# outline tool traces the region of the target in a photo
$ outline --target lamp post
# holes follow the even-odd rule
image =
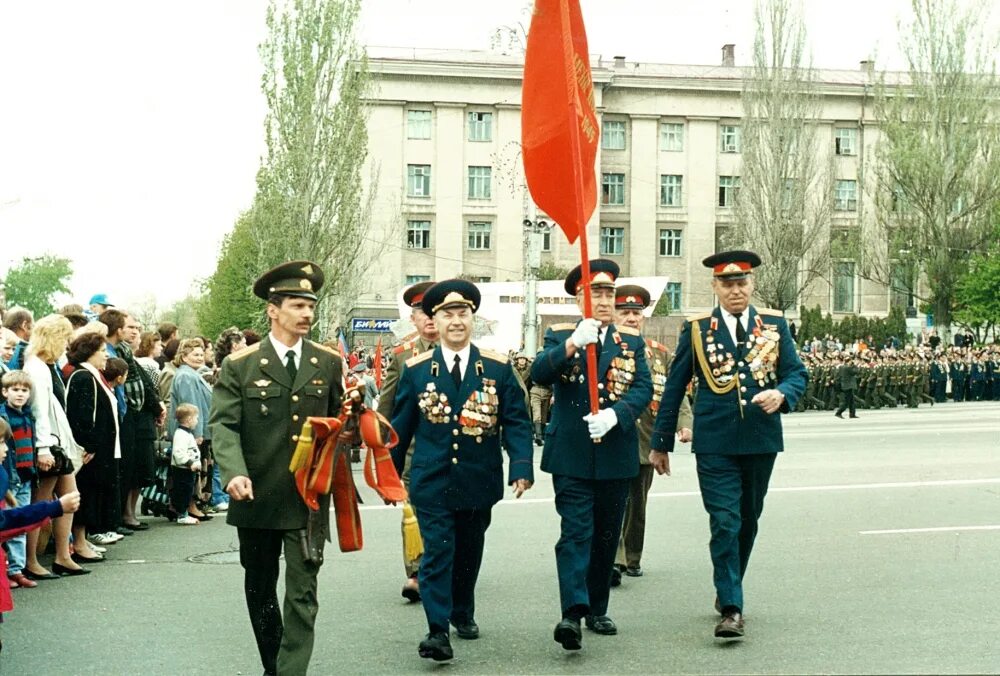
[[[524,353],[529,356],[534,356],[538,349],[537,283],[537,272],[541,262],[541,253],[544,233],[548,232],[553,226],[545,220],[536,220],[536,209],[534,203],[529,198],[528,203],[528,216],[523,222],[525,233],[525,297],[523,323],[523,337]]]

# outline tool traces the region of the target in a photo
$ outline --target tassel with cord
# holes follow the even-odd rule
[[[416,561],[422,556],[424,550],[418,523],[414,510],[409,502],[404,502],[403,505],[402,531],[405,563],[407,566]]]

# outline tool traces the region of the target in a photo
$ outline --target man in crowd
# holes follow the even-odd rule
[[[584,279],[580,265],[570,272],[565,281],[566,293],[575,297],[581,313],[585,314],[585,283],[592,288],[591,317],[550,327],[545,334],[543,351],[536,357],[531,370],[532,381],[553,387],[554,395],[551,428],[545,439],[541,468],[553,475],[556,508],[561,518],[561,533],[556,550],[562,617],[554,631],[553,638],[567,650],[581,649],[581,619],[595,634],[611,635],[618,633],[614,621],[607,615],[611,574],[622,525],[630,481],[638,474],[639,456],[636,422],[652,398],[652,382],[645,356],[645,346],[637,329],[613,325],[615,283],[620,270],[614,261],[598,259],[590,262],[590,279]],[[587,377],[588,345],[595,345],[599,400],[599,412],[591,415]]]
[[[438,330],[432,318],[425,313],[422,305],[424,294],[435,282],[427,281],[412,285],[403,292],[403,302],[411,308],[410,318],[416,329],[417,333],[414,338],[395,347],[392,351],[391,358],[384,374],[378,408],[378,412],[388,419],[392,416],[397,384],[408,360],[434,348],[439,338]],[[417,602],[421,599],[418,578],[420,554],[408,555],[407,551],[419,551],[419,546],[406,547],[408,538],[419,538],[419,535],[412,526],[407,530],[407,520],[413,520],[410,506],[404,506],[403,515],[403,554],[406,579],[401,592],[402,596],[412,602]],[[401,477],[405,486],[409,487],[410,460],[413,450],[412,446],[408,451]]]
[[[323,545],[329,534],[329,495],[321,495],[319,511],[311,512],[299,494],[289,466],[304,421],[310,416],[328,417],[339,414],[345,365],[339,353],[307,339],[315,316],[316,295],[325,279],[317,264],[295,260],[278,266],[260,276],[252,288],[255,295],[265,301],[271,333],[259,343],[225,358],[214,392],[210,421],[215,455],[221,469],[223,486],[232,499],[226,521],[237,529],[247,606],[265,674],[306,674],[313,647],[315,619],[318,611],[317,577],[322,561]],[[280,612],[276,592],[282,549],[286,566],[284,608]]]
[[[857,418],[855,407],[855,394],[858,387],[859,365],[860,358],[856,356],[851,356],[842,364],[838,367],[837,376],[838,384],[843,398],[839,408],[835,413],[836,417],[841,418],[844,411],[848,409],[850,418]]]
[[[655,418],[658,411],[673,354],[666,346],[652,339],[644,338],[646,360],[652,375],[653,397],[637,422],[639,461],[639,474],[629,482],[628,497],[623,527],[611,580],[612,587],[620,585],[622,573],[631,577],[642,577],[641,559],[644,545],[647,499],[654,473],[649,461],[650,442]],[[650,305],[650,295],[647,289],[637,285],[623,285],[617,287],[615,296],[615,326],[628,327],[642,333],[646,317],[643,312]],[[681,409],[677,425],[677,439],[683,443],[691,442],[692,412],[686,397],[681,403]]]
[[[26,357],[25,351],[33,329],[33,314],[27,309],[20,307],[12,307],[5,315],[3,321],[3,327],[14,333],[18,339],[11,356],[7,361],[6,366],[11,370],[18,370],[22,368]]]
[[[100,315],[114,306],[108,299],[107,295],[103,293],[99,293],[92,296],[88,304],[88,309],[84,311],[89,321],[97,321]]]
[[[669,453],[673,448],[680,407],[693,374],[699,380],[694,406],[693,448],[703,503],[710,519],[710,548],[717,594],[716,607],[721,617],[714,630],[715,637],[732,638],[744,636],[743,582],[776,455],[783,447],[781,420],[777,413],[793,411],[805,388],[807,376],[781,311],[753,307],[750,301],[754,289],[752,269],[762,264],[760,258],[750,251],[727,251],[707,257],[702,263],[713,270],[712,287],[720,303],[714,311],[687,318],[683,326],[654,427],[650,462],[660,474],[669,472]]]
[[[485,533],[491,522],[491,507],[502,498],[504,484],[501,439],[510,459],[508,483],[518,497],[531,487],[533,479],[531,429],[523,389],[506,356],[471,344],[473,319],[480,302],[480,291],[469,281],[454,279],[436,283],[423,295],[422,308],[436,325],[441,342],[434,350],[409,358],[398,382],[392,423],[400,438],[392,453],[397,471],[402,472],[408,454],[414,460],[409,479],[409,500],[415,509],[425,549],[419,568],[420,588],[429,631],[419,646],[419,656],[441,661],[453,658],[448,626],[453,624],[460,639],[478,639],[480,630],[475,620],[475,587],[482,559]]]

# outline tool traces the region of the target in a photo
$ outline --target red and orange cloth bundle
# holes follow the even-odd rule
[[[298,490],[309,509],[315,511],[319,509],[319,495],[331,493],[336,516],[338,539],[341,551],[357,551],[363,548],[363,541],[357,492],[350,466],[351,449],[360,441],[367,449],[364,461],[364,475],[366,483],[384,500],[390,502],[403,502],[407,495],[394,466],[389,449],[397,443],[398,437],[387,420],[375,411],[364,407],[360,393],[356,388],[346,391],[340,417],[309,417],[304,424],[289,469],[294,473]]]

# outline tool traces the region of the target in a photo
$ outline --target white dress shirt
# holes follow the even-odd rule
[[[734,345],[739,346],[739,341],[737,340],[736,327],[737,318],[733,315],[720,307],[720,311],[723,319],[730,333]],[[748,329],[748,321],[749,307],[743,311],[739,320],[748,336],[749,333]]]
[[[293,351],[296,370],[301,366],[303,342],[301,336],[293,346],[289,346],[285,345],[275,338],[273,334],[269,333],[268,337],[274,349],[281,361],[282,365],[287,364],[287,354],[289,350]]]
[[[464,380],[465,375],[470,357],[471,349],[471,344],[464,347],[461,351],[457,352],[452,351],[443,344],[441,344],[441,348],[446,370],[450,373],[453,368],[456,354],[460,357],[459,365],[461,376],[461,380]]]

